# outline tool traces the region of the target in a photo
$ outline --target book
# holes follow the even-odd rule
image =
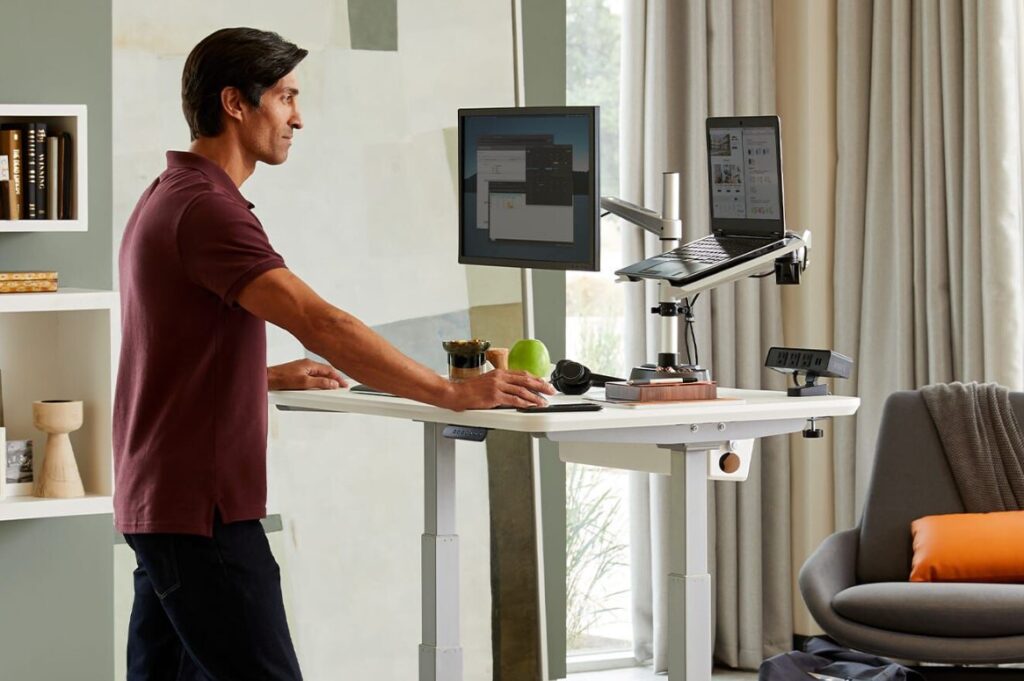
[[[24,195],[25,199],[24,214],[24,219],[37,219],[37,213],[37,147],[35,143],[35,123],[27,123],[23,135],[24,163]]]
[[[4,219],[4,216],[9,213],[9,208],[7,207],[8,199],[7,187],[10,179],[9,156],[0,153],[0,219]]]
[[[0,282],[13,281],[51,280],[58,280],[58,272],[54,271],[0,271]]]
[[[0,187],[0,191],[4,192],[6,197],[4,201],[5,209],[0,219],[13,220],[18,220],[22,218],[23,189],[22,179],[22,146],[20,130],[12,129],[0,130],[0,154],[8,156],[9,180]]]
[[[47,160],[46,172],[47,178],[47,187],[46,218],[52,220],[58,219],[59,215],[58,211],[59,199],[58,184],[59,186],[59,138],[55,136],[46,136]]]
[[[0,294],[11,293],[38,292],[54,292],[58,290],[58,280],[21,280],[19,281],[8,281],[0,282]]]
[[[47,181],[48,171],[47,164],[46,133],[47,127],[45,123],[36,123],[35,128],[36,174],[37,187],[36,206],[36,219],[45,219],[47,206]]]
[[[74,154],[71,134],[63,131],[60,136],[59,154],[60,158],[59,167],[60,181],[59,190],[59,219],[73,219],[72,210],[73,184],[74,171],[72,163]]]
[[[607,399],[635,402],[683,401],[696,400],[713,400],[717,398],[717,390],[716,383],[712,381],[651,383],[635,384],[628,381],[615,381],[605,383],[605,395]]]

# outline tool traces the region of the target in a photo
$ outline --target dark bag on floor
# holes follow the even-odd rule
[[[774,656],[760,664],[758,681],[816,681],[810,672],[846,680],[865,681],[924,681],[924,677],[915,671],[884,658],[849,650],[825,637],[815,637],[807,640],[803,652],[795,651]]]

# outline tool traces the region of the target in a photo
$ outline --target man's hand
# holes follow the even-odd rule
[[[340,373],[331,366],[306,359],[302,359],[267,368],[268,384],[268,390],[336,389],[348,385]]]
[[[450,404],[443,405],[455,411],[492,408],[501,405],[517,407],[542,406],[546,404],[546,400],[536,393],[555,394],[550,384],[523,371],[494,370],[477,377],[452,385]]]

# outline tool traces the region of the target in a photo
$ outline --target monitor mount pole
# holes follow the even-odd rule
[[[658,280],[659,305],[651,308],[651,313],[660,316],[660,336],[657,363],[647,363],[632,369],[630,379],[637,380],[670,376],[694,377],[699,380],[710,380],[710,372],[695,363],[679,364],[678,359],[678,316],[683,315],[689,329],[693,321],[691,302],[686,301],[680,306],[677,293],[667,280]],[[682,236],[682,225],[679,215],[680,197],[679,172],[664,172],[663,176],[662,213],[658,213],[615,197],[601,197],[601,208],[653,233],[659,238],[664,252],[677,248]]]

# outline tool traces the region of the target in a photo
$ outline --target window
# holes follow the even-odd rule
[[[628,472],[567,464],[567,623],[568,671],[633,665],[629,597],[629,561]],[[600,105],[601,195],[619,194],[618,140],[621,0],[567,0],[567,105]],[[619,220],[607,217],[601,224],[601,273],[568,272],[566,304],[566,356],[581,362],[597,373],[624,376],[626,371],[624,344],[624,288],[615,283],[614,271],[623,265]]]

